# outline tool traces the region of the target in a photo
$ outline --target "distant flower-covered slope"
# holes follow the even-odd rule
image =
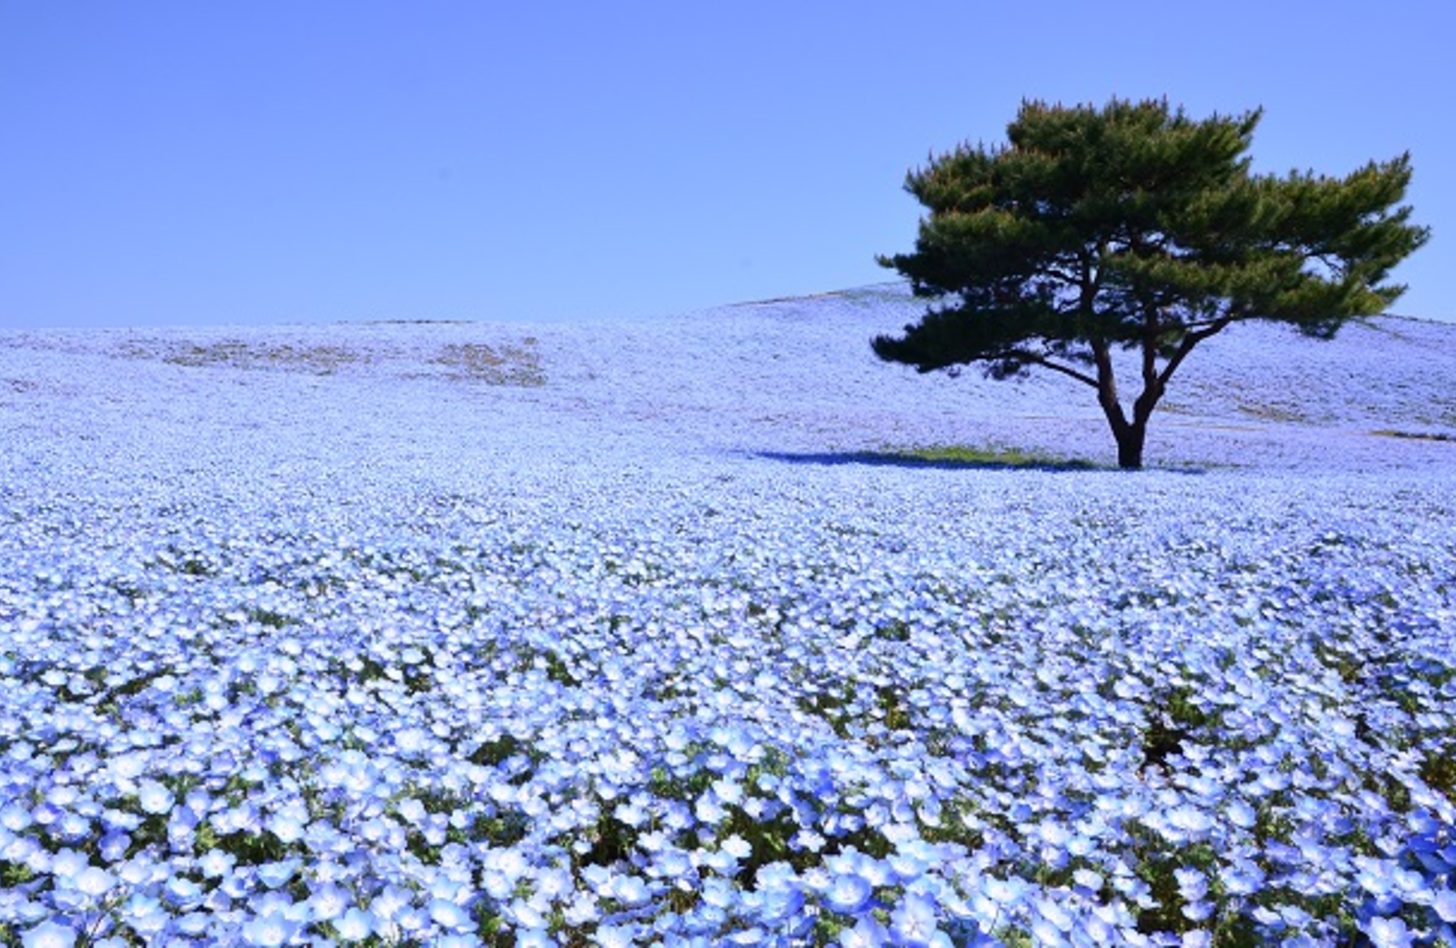
[[[425,452],[440,443],[431,433],[469,430],[499,451],[551,449],[581,434],[600,448],[627,444],[682,451],[870,451],[946,446],[1016,450],[1095,463],[1112,458],[1112,442],[1089,389],[1048,372],[1012,382],[991,382],[972,365],[958,377],[924,375],[874,359],[867,341],[917,318],[923,305],[896,284],[812,296],[736,305],[649,321],[542,325],[402,322],[279,328],[10,333],[0,337],[0,416],[22,431],[51,408],[87,406],[84,412],[61,410],[59,423],[115,433],[120,418],[196,438],[204,416],[226,422],[227,436],[279,444],[280,432],[322,426],[329,432],[365,434],[379,425]],[[1456,326],[1384,316],[1348,326],[1332,342],[1313,341],[1276,325],[1239,324],[1202,344],[1176,376],[1150,428],[1149,461],[1155,465],[1375,467],[1450,463],[1456,436]]]

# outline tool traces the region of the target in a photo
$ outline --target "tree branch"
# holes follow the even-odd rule
[[[1144,386],[1144,394],[1154,391],[1158,387],[1159,380],[1156,364],[1158,334],[1160,326],[1156,307],[1145,303],[1142,345],[1142,375]]]
[[[1220,331],[1223,327],[1236,320],[1242,318],[1231,314],[1226,314],[1205,320],[1198,320],[1180,321],[1180,325],[1186,329],[1202,332],[1208,327],[1219,327],[1211,331],[1215,332]]]
[[[1068,376],[1094,388],[1098,388],[1098,381],[1093,377],[1066,365],[1052,361],[1044,356],[1024,350],[1007,350],[997,357],[1010,359],[1043,367]]]
[[[1158,377],[1159,384],[1164,386],[1177,368],[1186,357],[1199,342],[1221,331],[1234,320],[1232,316],[1225,316],[1211,322],[1207,328],[1186,334],[1180,344],[1178,349],[1170,359]]]

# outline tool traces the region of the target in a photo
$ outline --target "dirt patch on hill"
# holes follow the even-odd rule
[[[435,364],[445,367],[452,378],[481,381],[492,385],[541,386],[545,380],[536,339],[528,336],[519,343],[490,345],[481,343],[464,343],[445,345],[431,361]]]
[[[136,347],[131,354],[159,356],[164,362],[193,367],[224,366],[248,369],[271,368],[322,375],[334,374],[342,367],[369,360],[367,352],[342,345],[326,344],[261,343],[234,339],[205,343],[168,343],[159,353],[149,352],[143,347]]]

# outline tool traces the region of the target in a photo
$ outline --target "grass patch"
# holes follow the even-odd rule
[[[934,446],[903,449],[890,449],[884,453],[889,456],[931,464],[960,467],[1035,468],[1062,470],[1093,470],[1098,466],[1084,459],[1069,458],[1024,451],[1019,448],[963,446]]]
[[[961,446],[933,446],[929,447],[886,447],[878,450],[814,452],[758,452],[755,456],[792,464],[821,465],[860,465],[914,467],[948,469],[1077,471],[1112,470],[1108,466],[1081,459],[1034,453],[1012,448]]]

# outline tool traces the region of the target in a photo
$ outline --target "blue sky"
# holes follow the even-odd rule
[[[964,140],[999,142],[1022,97],[1074,103],[1165,95],[1195,116],[1266,108],[1253,148],[1256,170],[1344,174],[1371,159],[1413,152],[1415,219],[1434,228],[1434,239],[1395,274],[1411,287],[1394,312],[1456,321],[1450,249],[1456,239],[1456,125],[1451,119],[1455,15],[1435,0],[1368,2],[857,2],[392,2],[5,2],[0,12],[0,327],[267,324],[367,319],[565,319],[643,316],[891,280],[873,256],[911,249],[920,208],[901,188],[906,170]]]

